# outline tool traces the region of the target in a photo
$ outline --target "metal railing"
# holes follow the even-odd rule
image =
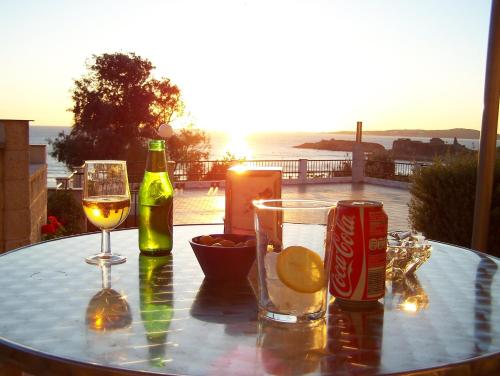
[[[246,166],[265,167],[281,167],[283,172],[282,179],[297,179],[299,174],[299,160],[245,160],[243,161],[191,161],[177,162],[174,172],[174,181],[178,182],[189,181],[211,181],[224,180],[225,178],[227,169],[233,165],[238,164],[242,164]]]
[[[429,164],[423,163],[398,162],[371,160],[366,160],[365,163],[365,168],[364,172],[365,176],[385,179],[401,181],[409,181],[410,176],[413,174],[416,169],[424,167]]]
[[[332,160],[314,160],[298,159],[296,160],[261,160],[227,161],[214,160],[200,161],[184,161],[176,163],[173,175],[173,182],[181,184],[190,181],[221,181],[225,180],[227,169],[236,164],[259,167],[282,167],[282,180],[298,180],[302,182],[315,179],[329,179],[339,177],[348,177],[352,175],[352,160],[348,159]],[[415,170],[429,164],[419,162],[408,162],[398,161],[394,162],[388,161],[365,160],[364,176],[393,180],[408,181]],[[82,179],[82,169],[76,169],[68,178],[60,179],[57,183],[64,183],[58,186],[63,189],[71,187],[75,188],[81,187]],[[144,169],[143,164],[131,163],[128,165],[129,171],[129,180],[134,189],[142,180]]]
[[[352,172],[352,160],[307,160],[307,178],[325,178],[340,177],[351,176]]]

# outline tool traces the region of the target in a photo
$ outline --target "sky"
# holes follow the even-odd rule
[[[34,119],[33,125],[72,125],[71,92],[74,82],[86,72],[86,63],[94,53],[133,52],[152,61],[156,68],[153,73],[158,78],[167,77],[180,88],[188,113],[176,126],[191,122],[197,127],[208,130],[275,131],[324,131],[355,130],[356,121],[363,121],[365,130],[404,129],[444,129],[458,127],[480,129],[491,0],[162,0],[73,0],[0,0],[0,118]]]

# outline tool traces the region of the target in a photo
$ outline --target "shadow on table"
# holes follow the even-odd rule
[[[257,303],[252,288],[247,280],[235,282],[231,281],[216,281],[205,278],[200,287],[190,311],[191,316],[202,321],[214,323],[225,324],[225,332],[229,335],[236,335],[255,334],[257,331]]]
[[[475,300],[474,311],[475,317],[474,332],[475,344],[474,355],[477,356],[487,353],[491,345],[492,339],[491,317],[492,311],[492,298],[491,287],[494,275],[496,274],[498,268],[497,263],[488,257],[483,255],[479,255],[480,259],[477,267],[475,285]]]

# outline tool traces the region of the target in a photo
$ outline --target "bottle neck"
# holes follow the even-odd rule
[[[167,165],[166,161],[165,152],[164,150],[149,150],[148,153],[146,167],[146,171],[149,172],[166,172],[167,170]]]

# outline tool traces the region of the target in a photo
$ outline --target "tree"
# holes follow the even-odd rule
[[[209,139],[205,132],[202,131],[191,126],[179,130],[172,137],[167,140],[167,146],[170,159],[176,161],[196,161],[208,159],[210,148]]]
[[[56,139],[50,141],[53,147],[51,155],[69,167],[80,165],[87,159],[122,159],[130,161],[143,159],[146,153],[146,142],[148,138],[156,137],[156,129],[163,123],[169,123],[183,114],[184,108],[179,88],[166,78],[158,80],[151,76],[154,67],[150,61],[132,53],[114,53],[112,54],[94,55],[87,65],[88,72],[76,81],[72,91],[74,123],[70,134],[60,133]],[[181,131],[180,141],[174,146],[180,150],[172,150],[172,154],[186,159],[207,155],[202,153],[209,148],[209,140],[204,132],[193,128],[189,128]]]

